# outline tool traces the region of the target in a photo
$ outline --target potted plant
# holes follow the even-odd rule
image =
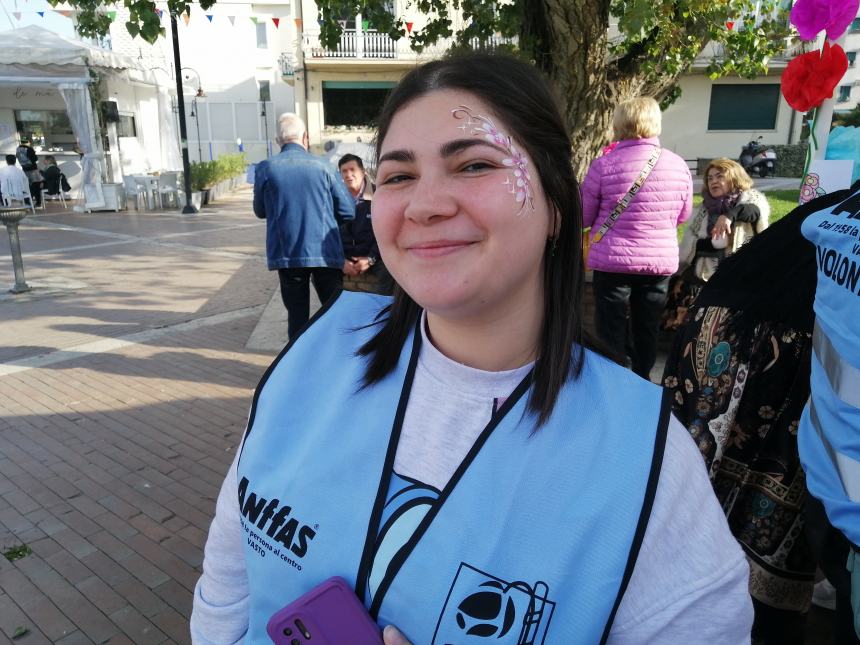
[[[194,162],[190,164],[191,168],[191,181],[192,191],[201,193],[201,200],[202,204],[208,203],[208,196],[209,190],[213,183],[215,162],[213,161],[204,161],[202,162]],[[195,200],[193,194],[191,199]]]

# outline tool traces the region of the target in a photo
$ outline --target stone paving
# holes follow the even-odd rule
[[[12,562],[0,557],[0,642],[31,643],[186,643],[193,587],[201,569],[203,546],[218,489],[244,427],[253,387],[283,342],[284,314],[268,316],[281,330],[253,351],[245,347],[270,300],[275,312],[277,277],[266,270],[264,254],[265,225],[251,214],[249,190],[243,190],[191,217],[174,212],[74,213],[49,204],[49,210],[25,219],[20,228],[26,278],[34,289],[28,294],[0,298],[0,551],[25,545],[32,553]],[[0,230],[0,283],[13,282],[7,235]]]
[[[244,427],[254,385],[285,342],[286,322],[275,275],[265,270],[265,225],[251,214],[249,189],[243,189],[192,217],[173,212],[77,213],[52,205],[21,223],[21,237],[26,277],[34,291],[16,296],[4,293],[13,280],[7,236],[0,230],[0,466],[0,552],[26,547],[30,554],[12,561],[0,557],[0,643],[187,643],[193,586],[201,570],[202,550],[220,484]],[[827,611],[814,613],[807,643],[828,643]]]

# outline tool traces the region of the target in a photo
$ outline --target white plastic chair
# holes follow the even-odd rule
[[[66,209],[67,205],[65,196],[62,190],[62,185],[60,185],[60,191],[56,194],[51,194],[45,189],[41,190],[42,196],[42,209],[44,210],[48,198],[51,198],[52,201],[60,201],[64,209]]]
[[[24,206],[30,209],[34,216],[35,214],[35,209],[32,197],[28,194],[23,196],[20,195],[16,197],[10,196],[4,193],[2,197],[2,204],[6,207],[15,207],[15,202],[19,202]],[[44,203],[42,207],[43,209]]]
[[[28,207],[35,216],[35,209],[26,178],[22,178],[20,182],[14,181],[6,177],[0,187],[0,194],[2,194],[2,202],[3,206],[10,207],[14,206],[15,202],[19,202],[24,206]]]
[[[144,186],[143,186],[136,181],[134,177],[128,176],[123,177],[123,182],[126,198],[133,197],[135,201],[135,210],[139,211],[141,197],[144,197],[144,205],[146,205],[147,192]]]
[[[178,172],[165,172],[158,176],[157,181],[157,189],[159,204],[160,208],[164,208],[164,198],[167,196],[173,206],[178,207]]]
[[[66,197],[62,191],[56,194],[50,194],[45,190],[42,191],[43,197],[43,204],[50,198],[51,201],[59,201],[62,205],[65,210],[67,207]]]

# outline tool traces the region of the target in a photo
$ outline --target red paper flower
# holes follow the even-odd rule
[[[790,19],[797,29],[801,39],[809,41],[815,39],[820,31],[826,30],[828,40],[836,40],[844,33],[857,15],[858,7],[858,0],[798,0],[791,9]]]
[[[789,105],[800,112],[805,112],[820,105],[827,98],[832,97],[833,91],[844,75],[848,67],[847,57],[841,46],[825,42],[823,50],[803,54],[790,61],[782,76],[782,93]]]

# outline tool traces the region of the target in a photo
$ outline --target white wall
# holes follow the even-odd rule
[[[190,23],[178,20],[181,63],[183,82],[189,157],[193,160],[214,158],[224,153],[239,151],[235,140],[240,136],[249,161],[262,160],[268,154],[265,123],[260,115],[259,80],[269,80],[272,101],[267,106],[269,145],[274,149],[274,124],[278,114],[295,110],[294,89],[281,79],[278,58],[282,52],[295,49],[298,33],[290,4],[278,3],[251,4],[239,2],[215,6],[205,12],[193,4]],[[151,68],[162,68],[161,78],[173,78],[173,61],[170,20],[165,12],[162,23],[168,33],[151,47],[140,38],[132,39],[126,32],[122,15],[125,9],[118,8],[119,14],[111,29],[114,52],[135,56]],[[266,24],[268,46],[263,49],[257,47],[256,27],[251,16]],[[199,85],[206,95],[197,105],[196,118],[191,116],[192,102]],[[271,21],[272,16],[280,19],[278,28]],[[206,17],[207,12],[213,16],[211,23]],[[200,131],[198,148],[198,122]]]
[[[704,74],[686,76],[681,79],[680,86],[682,90],[681,98],[663,113],[663,132],[660,138],[663,146],[675,152],[685,159],[724,157],[737,158],[743,145],[761,135],[765,144],[789,144],[790,121],[795,118],[795,126],[791,143],[796,143],[800,134],[800,118],[785,101],[781,94],[777,111],[776,128],[769,130],[756,130],[708,131],[708,119],[710,106],[711,86],[719,84],[747,84],[770,83],[779,84],[779,71],[772,71],[770,75],[751,81],[735,78],[725,78],[712,81]]]

